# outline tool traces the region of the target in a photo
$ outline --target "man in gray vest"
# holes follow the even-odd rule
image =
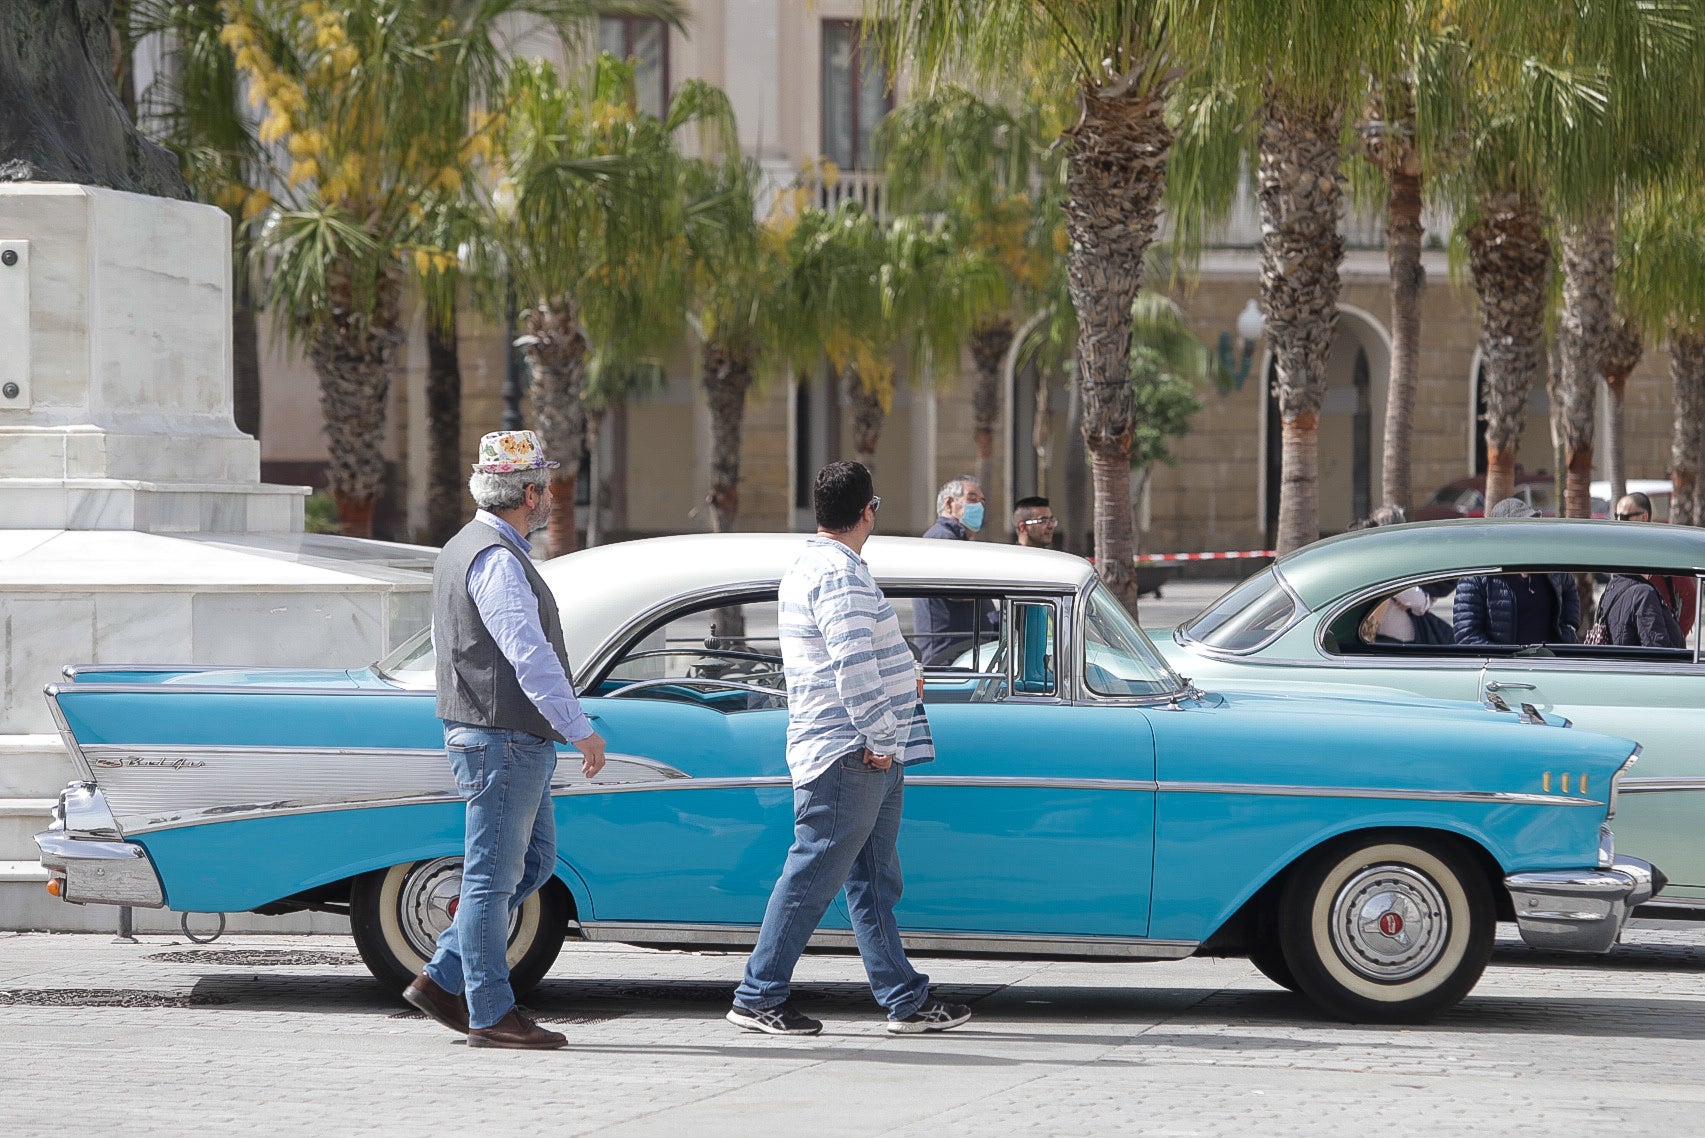
[[[559,743],[572,742],[581,754],[583,775],[593,778],[605,764],[604,741],[594,732],[575,695],[555,599],[531,562],[527,534],[545,526],[551,512],[550,470],[559,465],[546,459],[533,431],[491,433],[483,437],[469,487],[479,512],[442,550],[434,567],[432,632],[436,656],[437,716],[443,720],[447,752],[458,790],[466,801],[466,847],[461,891],[453,922],[440,937],[434,957],[403,993],[405,1000],[438,1022],[467,1037],[468,1046],[548,1050],[566,1045],[565,1036],[538,1027],[516,1008],[506,957],[510,916],[549,879],[555,865],[555,828],[550,788]]]

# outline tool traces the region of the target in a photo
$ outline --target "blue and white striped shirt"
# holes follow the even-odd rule
[[[896,614],[871,577],[867,564],[843,542],[814,535],[780,583],[778,599],[780,641],[788,694],[787,759],[794,786],[802,786],[821,776],[838,758],[866,747],[878,755],[893,755],[905,766],[934,759],[934,745],[917,691],[915,660],[903,637]]]

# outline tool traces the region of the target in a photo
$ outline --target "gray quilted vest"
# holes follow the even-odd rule
[[[572,677],[555,600],[528,556],[491,526],[476,519],[471,521],[445,545],[436,559],[433,575],[433,634],[436,647],[436,714],[443,720],[526,732],[562,743],[567,743],[522,691],[514,670],[487,629],[467,589],[467,574],[480,552],[499,545],[519,559],[538,603],[540,623],[566,674]]]

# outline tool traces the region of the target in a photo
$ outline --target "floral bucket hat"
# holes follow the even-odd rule
[[[546,459],[539,439],[534,431],[490,432],[481,438],[478,450],[478,460],[473,468],[475,472],[493,474],[557,468],[560,464]]]

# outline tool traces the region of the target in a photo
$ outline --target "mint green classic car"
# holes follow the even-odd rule
[[[1326,693],[1347,688],[1375,688],[1449,699],[1473,699],[1515,716],[1561,715],[1582,729],[1631,737],[1643,747],[1637,764],[1621,784],[1622,802],[1616,825],[1618,851],[1660,864],[1671,881],[1658,907],[1705,910],[1705,661],[1699,647],[1699,599],[1705,568],[1705,529],[1663,524],[1540,518],[1429,522],[1351,532],[1306,546],[1242,582],[1165,638],[1155,637],[1174,668],[1203,686],[1270,684]],[[1455,582],[1475,575],[1572,572],[1587,615],[1572,632],[1575,641],[1589,639],[1591,605],[1613,573],[1654,577],[1686,635],[1686,648],[1561,642],[1518,644],[1457,643],[1452,632]],[[1431,628],[1407,642],[1376,634],[1380,605],[1417,585],[1427,594]],[[1533,792],[1570,794],[1566,771],[1542,772]]]

